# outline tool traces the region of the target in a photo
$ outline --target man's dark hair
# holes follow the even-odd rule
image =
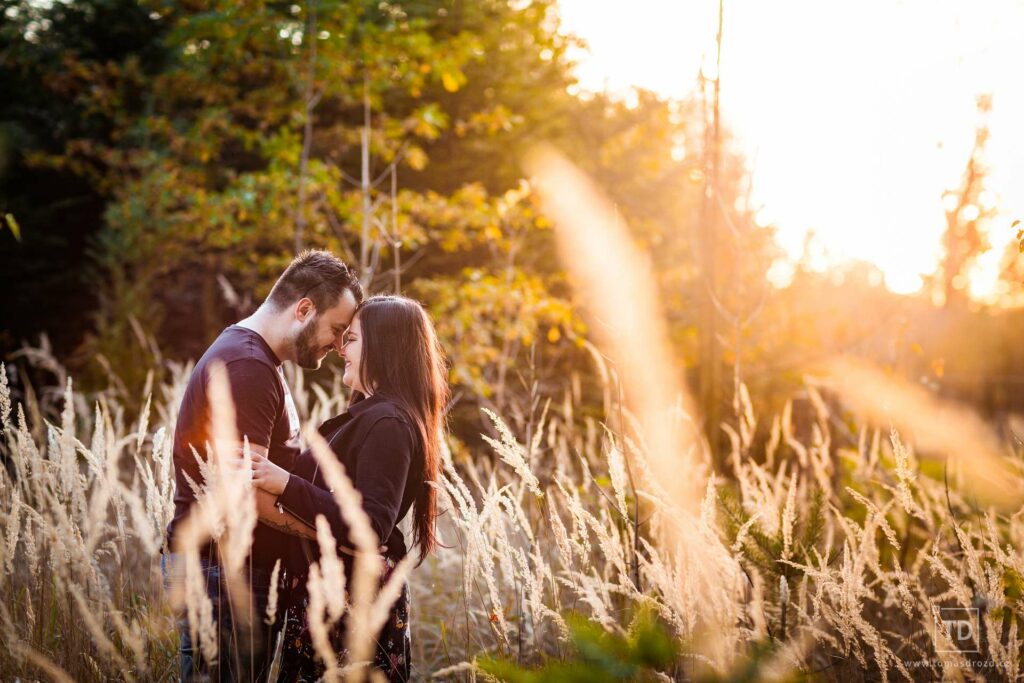
[[[362,301],[363,295],[360,283],[352,270],[342,261],[330,252],[322,250],[306,250],[295,258],[276,282],[269,295],[267,301],[278,310],[287,307],[304,297],[311,299],[319,313],[336,306],[345,289],[351,291],[357,304]]]

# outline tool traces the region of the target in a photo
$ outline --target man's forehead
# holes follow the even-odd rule
[[[324,317],[332,324],[341,324],[347,327],[351,322],[357,307],[354,297],[350,290],[345,290],[336,305],[332,307],[325,312]]]

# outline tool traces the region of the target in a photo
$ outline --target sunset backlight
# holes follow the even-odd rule
[[[0,462],[0,680],[465,681],[851,681],[1024,680],[1024,26],[1024,0],[470,0],[313,0],[274,2],[143,0],[4,0],[0,17]]]
[[[1024,3],[1005,1],[968,2],[869,2],[846,5],[795,0],[770,3],[736,0],[724,3],[722,86],[723,121],[750,162],[761,221],[777,226],[777,240],[792,260],[800,258],[812,230],[810,262],[822,267],[850,260],[867,261],[880,269],[890,290],[907,294],[921,288],[921,276],[935,271],[942,254],[941,236],[945,226],[943,192],[958,185],[981,122],[975,98],[989,93],[994,106],[986,119],[991,134],[982,160],[989,169],[984,198],[999,211],[987,225],[993,249],[982,255],[971,272],[970,292],[979,300],[996,295],[996,275],[1004,247],[1014,236],[1009,224],[1024,213],[1021,189],[1024,185],[1024,93],[1020,86],[1024,60],[1019,38],[1024,23]],[[589,51],[578,54],[581,87],[625,93],[632,87],[646,88],[666,96],[682,97],[694,91],[699,69],[713,77],[714,42],[718,4],[644,0],[628,3],[561,0],[562,28],[587,40]]]

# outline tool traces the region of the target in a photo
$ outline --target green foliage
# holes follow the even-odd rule
[[[42,144],[44,127],[8,108],[0,120],[5,139],[33,139],[10,167],[32,173],[41,187],[44,172],[74,179],[96,198],[91,219],[80,223],[76,295],[93,299],[75,307],[92,332],[78,356],[92,366],[74,370],[91,387],[107,376],[90,359],[103,356],[136,392],[145,378],[136,357],[142,329],[174,358],[196,357],[223,326],[249,311],[223,297],[222,283],[258,304],[298,246],[331,249],[361,269],[368,291],[401,290],[422,298],[436,316],[459,389],[500,410],[527,402],[520,374],[527,358],[540,358],[538,369],[558,380],[542,383],[541,394],[561,396],[570,372],[590,364],[579,348],[587,331],[559,263],[549,224],[520,169],[521,154],[539,141],[557,145],[594,178],[651,256],[682,362],[696,365],[694,298],[703,292],[691,243],[700,221],[703,119],[699,101],[667,102],[643,91],[629,104],[602,95],[577,97],[569,54],[576,40],[558,31],[556,1],[453,3],[440,0],[380,3],[363,0],[312,0],[302,3],[172,3],[155,0],[57,3],[49,8],[22,0],[5,4],[21,13],[8,32],[17,47],[0,69],[61,131]],[[766,250],[770,233],[753,226],[748,209],[728,210],[748,253]],[[720,191],[723,206],[737,206],[744,166],[739,158],[725,154]],[[51,235],[50,217],[1,206],[22,218],[26,234]],[[759,277],[761,261],[753,260],[741,278]],[[369,190],[361,186],[364,151],[368,160]],[[25,287],[23,308],[30,308],[31,292]],[[745,291],[728,282],[730,296]]]
[[[788,562],[794,562],[806,564],[814,563],[814,553],[821,539],[825,524],[824,497],[819,489],[811,491],[809,503],[805,509],[794,511],[792,551],[786,557],[783,523],[780,519],[775,532],[767,532],[759,519],[748,527],[740,547],[743,557],[754,565],[770,583],[768,587],[778,590],[779,578],[784,577],[789,581],[801,575],[802,571]],[[733,493],[724,488],[720,491],[719,502],[730,541],[735,543],[742,527],[751,519],[742,509]]]
[[[12,213],[8,213],[3,217],[7,226],[17,241],[21,242],[21,232],[19,224]]]
[[[35,333],[46,330],[58,342],[57,349],[64,354],[81,338],[96,307],[95,284],[89,282],[89,240],[101,226],[104,196],[104,159],[100,154],[120,133],[110,111],[125,120],[138,115],[146,105],[139,88],[109,86],[130,70],[145,77],[161,69],[167,52],[160,40],[166,24],[149,16],[149,10],[133,0],[104,0],[46,3],[0,0],[0,41],[3,57],[0,61],[0,209],[0,213],[15,216],[21,239],[6,230],[12,225],[0,219],[0,270],[5,273],[5,293],[0,314],[5,323],[0,334],[0,353],[12,350]],[[106,108],[95,106],[99,99],[77,85],[84,74],[96,83],[95,93],[106,93],[111,97]]]
[[[648,611],[640,609],[625,635],[612,634],[581,615],[569,615],[567,619],[571,636],[571,651],[561,660],[550,662],[536,669],[527,669],[505,659],[487,658],[478,661],[479,667],[488,674],[509,683],[539,683],[561,681],[593,682],[597,683],[617,681],[649,681],[658,680],[653,672],[669,670],[675,665],[679,656],[678,645],[664,626]]]

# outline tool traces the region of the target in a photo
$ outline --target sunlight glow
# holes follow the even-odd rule
[[[779,242],[791,259],[799,259],[808,230],[814,232],[827,263],[864,260],[880,267],[890,290],[906,293],[920,289],[923,274],[934,273],[940,261],[946,210],[956,209],[958,198],[945,192],[958,188],[979,121],[975,103],[977,95],[991,92],[990,139],[982,162],[991,170],[981,207],[999,211],[989,226],[993,253],[1000,254],[1014,235],[1006,229],[1007,219],[1024,215],[1024,89],[1018,87],[1024,64],[1018,33],[1024,22],[1024,3],[1005,0],[961,4],[952,0],[909,0],[900,3],[872,0],[848,6],[802,0],[732,0],[725,5],[722,59],[722,103],[724,120],[751,159],[757,157],[753,197],[778,229]],[[559,0],[563,29],[586,39],[591,52],[577,54],[582,88],[624,93],[638,86],[666,96],[683,97],[692,92],[700,69],[713,78],[717,2],[678,3],[673,0],[635,0],[627,6],[608,0]],[[983,258],[971,276],[971,292],[991,291],[999,258]],[[978,217],[979,207],[968,207],[964,218]]]

